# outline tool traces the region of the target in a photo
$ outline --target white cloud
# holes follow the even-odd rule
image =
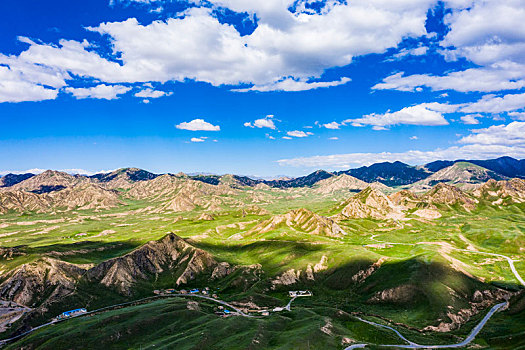
[[[150,88],[145,88],[134,94],[135,97],[150,98],[159,98],[164,96],[168,96],[172,95],[172,92],[167,92],[159,90],[155,90]]]
[[[416,135],[412,136],[411,135],[410,140],[418,140],[418,136],[414,136]]]
[[[508,94],[501,97],[497,97],[493,95],[486,95],[476,102],[467,104],[465,107],[461,108],[461,112],[468,113],[498,113],[511,111],[520,109],[525,108],[525,93],[520,94]]]
[[[517,158],[525,158],[525,147],[515,145],[511,146],[499,145],[489,145],[471,144],[463,146],[455,146],[444,149],[438,149],[431,151],[410,150],[405,152],[393,153],[388,152],[374,153],[352,153],[305,157],[277,160],[278,164],[282,166],[286,166],[308,168],[339,168],[344,167],[370,165],[374,163],[387,161],[391,162],[396,161],[401,161],[412,165],[425,164],[433,161],[447,159],[487,159],[496,158],[505,155]]]
[[[446,125],[450,123],[443,117],[442,113],[457,108],[451,105],[435,103],[429,103],[404,108],[395,112],[389,112],[382,114],[378,114],[374,113],[366,115],[361,118],[344,120],[344,123],[349,123],[354,126],[359,127],[366,125],[371,125],[376,130],[384,130],[389,126],[402,124],[415,125],[422,125],[431,126]]]
[[[287,140],[291,140],[293,138],[288,136],[283,136],[282,138]]]
[[[11,102],[38,101],[54,99],[58,96],[58,90],[54,88],[43,86],[42,83],[48,86],[53,83],[55,87],[61,87],[65,83],[62,79],[53,76],[54,73],[44,68],[40,68],[28,65],[22,66],[18,66],[10,59],[0,54],[0,102]],[[2,66],[6,62],[11,62],[10,67]],[[53,81],[55,77],[57,81]]]
[[[311,132],[307,132],[296,130],[292,131],[288,131],[287,134],[288,136],[300,138],[308,137],[309,135],[313,135],[313,133]]]
[[[464,137],[459,140],[460,143],[469,144],[492,145],[503,145],[507,146],[516,145],[520,147],[525,147],[525,122],[514,121],[507,125],[494,125],[487,128],[472,130],[472,134]]]
[[[384,78],[382,82],[375,85],[371,89],[380,90],[414,91],[419,88],[425,86],[437,91],[442,90],[454,90],[462,92],[468,92],[475,91],[488,92],[513,89],[519,89],[525,87],[525,65],[521,65],[503,62],[489,67],[473,68],[462,71],[452,72],[442,76],[438,76],[427,74],[419,74],[404,76],[403,72],[396,73],[388,77]]]
[[[192,142],[197,142],[195,143],[204,142],[205,140],[205,138],[201,138],[193,137],[189,140]]]
[[[445,24],[449,26],[448,32],[440,44],[443,48],[441,52],[447,60],[452,61],[464,58],[480,67],[452,72],[439,76],[420,74],[405,76],[401,72],[387,77],[373,88],[378,89],[394,89],[404,91],[413,91],[423,86],[436,90],[454,90],[463,92],[476,91],[490,92],[511,89],[519,89],[525,87],[525,21],[525,8],[522,0],[508,0],[504,1],[449,1],[446,3],[453,8],[453,12],[445,16]]]
[[[507,113],[511,118],[516,120],[525,121],[525,112],[511,112]]]
[[[257,128],[265,128],[276,129],[276,127],[273,120],[274,115],[268,115],[264,118],[256,119],[256,120],[252,122],[248,122],[244,123],[245,128],[246,127]]]
[[[120,85],[112,85],[100,84],[94,87],[86,88],[66,88],[65,91],[70,93],[78,99],[84,99],[88,98],[99,99],[113,100],[118,98],[118,96],[127,93],[132,88]]]
[[[398,160],[412,165],[423,164],[437,160],[450,159],[488,159],[500,157],[505,155],[521,159],[525,157],[525,122],[514,121],[506,125],[497,125],[486,128],[471,130],[471,134],[463,137],[458,141],[463,146],[454,146],[443,149],[437,149],[429,151],[411,150],[395,153],[388,152],[374,153],[353,153],[283,159],[276,161],[282,166],[287,166],[309,168],[338,168],[352,164],[356,166],[369,165],[373,163]]]
[[[330,137],[329,140],[339,140],[339,138],[337,137]]]
[[[178,129],[194,131],[220,131],[220,126],[216,125],[212,125],[212,124],[207,122],[202,119],[195,119],[189,122],[183,122],[175,126]]]
[[[303,91],[321,88],[331,87],[345,84],[351,80],[350,78],[344,77],[339,80],[335,81],[323,82],[308,82],[295,80],[291,78],[288,78],[284,80],[273,83],[262,85],[254,85],[253,87],[241,89],[234,89],[233,91],[241,92],[256,91],[262,92],[277,91]]]
[[[331,122],[326,124],[322,124],[322,126],[328,129],[339,129],[339,128],[341,124],[338,123],[334,121],[335,122]]]
[[[98,46],[87,41],[61,40],[57,45],[35,42],[26,38],[20,39],[30,47],[14,57],[0,56],[0,63],[9,68],[14,76],[1,81],[24,82],[29,86],[0,86],[0,101],[38,100],[56,98],[56,89],[66,86],[66,81],[79,78],[91,78],[106,84],[196,80],[214,85],[253,85],[252,90],[268,91],[272,90],[295,91],[340,85],[348,82],[349,78],[328,82],[317,81],[328,68],[348,65],[357,56],[383,52],[398,45],[404,38],[426,35],[425,24],[427,10],[436,0],[406,0],[393,2],[381,0],[355,0],[347,4],[329,0],[319,14],[308,10],[304,5],[296,4],[299,10],[293,14],[289,10],[294,1],[288,0],[248,1],[233,0],[212,0],[213,4],[242,12],[246,11],[257,16],[257,26],[251,34],[241,36],[232,24],[222,23],[214,16],[213,9],[202,7],[188,9],[178,17],[142,25],[134,17],[121,22],[108,22],[86,29],[107,36],[113,48],[111,60],[97,53]],[[33,91],[25,98],[18,92],[32,86]]]
[[[460,118],[461,120],[464,124],[473,125],[479,124],[479,120],[476,118],[479,118],[484,117],[480,114],[468,114],[470,115],[465,115]]]
[[[425,55],[428,51],[428,47],[424,46],[420,46],[420,47],[413,48],[411,49],[407,49],[405,48],[401,50],[396,54],[394,56],[395,59],[400,59],[407,56],[420,56]]]

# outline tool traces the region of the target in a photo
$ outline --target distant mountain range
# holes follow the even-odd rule
[[[509,157],[501,157],[496,159],[484,160],[474,160],[436,161],[420,166],[412,166],[399,161],[376,163],[368,166],[336,172],[318,170],[308,175],[294,178],[284,178],[273,180],[267,180],[236,175],[213,175],[201,174],[191,175],[181,174],[192,179],[212,185],[227,184],[233,187],[245,186],[254,187],[260,184],[275,188],[288,188],[311,187],[324,180],[344,174],[361,181],[368,183],[380,183],[389,187],[406,186],[416,186],[422,189],[427,189],[440,182],[452,184],[479,184],[490,179],[499,180],[510,178],[525,178],[525,159],[519,160]],[[132,183],[154,179],[161,175],[136,168],[122,168],[109,173],[101,173],[90,176],[78,175],[68,175],[74,178],[79,179],[83,178],[107,185],[108,188],[129,188]],[[65,184],[59,183],[50,184],[39,182],[39,188],[32,186],[30,179],[36,175],[29,173],[25,174],[8,174],[0,178],[0,187],[14,187],[18,184],[24,182],[28,187],[23,189],[36,193],[43,193],[55,191]]]

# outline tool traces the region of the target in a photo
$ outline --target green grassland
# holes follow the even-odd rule
[[[326,257],[326,265],[314,281],[301,278],[294,289],[305,288],[313,291],[315,297],[298,300],[292,311],[261,319],[221,318],[214,314],[214,304],[200,302],[200,311],[187,310],[187,300],[175,299],[163,300],[76,319],[42,329],[7,348],[72,349],[108,348],[245,349],[316,349],[343,348],[343,337],[360,342],[392,344],[401,342],[392,332],[360,322],[354,316],[358,314],[375,322],[398,323],[398,330],[416,342],[442,344],[456,342],[467,335],[484,313],[477,314],[460,329],[445,333],[417,331],[442,319],[450,307],[456,310],[468,307],[468,299],[474,291],[501,288],[514,292],[522,290],[505,260],[459,250],[471,247],[481,251],[507,255],[516,260],[516,268],[525,276],[525,203],[496,207],[482,202],[472,213],[460,208],[442,210],[443,217],[433,220],[411,219],[403,221],[387,221],[368,219],[349,219],[338,223],[347,234],[339,238],[317,235],[284,225],[264,234],[242,235],[262,221],[297,208],[306,208],[322,215],[338,214],[338,205],[349,193],[320,195],[311,190],[291,189],[287,190],[258,190],[267,200],[257,205],[271,213],[263,215],[242,214],[238,208],[226,208],[213,214],[214,220],[199,220],[203,207],[184,213],[150,211],[157,203],[126,200],[126,205],[103,211],[58,211],[52,214],[12,213],[0,217],[0,247],[16,249],[18,253],[0,259],[0,279],[4,280],[10,271],[21,265],[47,256],[77,264],[95,264],[127,253],[149,241],[160,239],[170,231],[212,254],[217,260],[236,265],[260,264],[265,278],[247,289],[233,287],[228,281],[214,282],[195,280],[189,286],[207,285],[218,290],[224,300],[250,300],[258,304],[277,306],[287,302],[287,286],[270,288],[271,279],[291,269],[304,271],[308,266],[318,264]],[[506,349],[525,348],[525,303],[522,293],[514,308],[496,315],[475,341],[482,347]],[[150,295],[153,289],[171,286],[169,276],[157,276],[155,280],[140,282],[133,296],[123,296],[108,289],[93,290],[91,285],[79,285],[77,294],[33,321],[35,325],[63,311],[86,304],[91,309]],[[374,303],[369,301],[377,292],[407,284],[415,289],[412,299],[395,302]],[[382,265],[361,285],[352,280],[352,276],[381,259],[385,259]],[[249,196],[241,190],[235,199],[250,205]],[[329,322],[329,333],[320,330]],[[451,290],[464,297],[451,297]],[[451,268],[453,262],[460,268]]]

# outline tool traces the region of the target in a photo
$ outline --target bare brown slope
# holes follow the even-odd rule
[[[107,287],[112,288],[125,295],[130,295],[136,282],[152,278],[162,273],[171,273],[174,286],[187,283],[203,273],[211,275],[219,273],[214,270],[219,265],[211,254],[188,243],[181,238],[172,233],[159,240],[150,242],[125,255],[105,261],[91,268],[84,266],[67,263],[63,261],[47,257],[20,266],[6,275],[4,280],[0,285],[0,297],[7,300],[12,300],[27,306],[44,305],[54,302],[65,296],[74,292],[77,284],[80,280],[95,284],[99,283]],[[231,271],[235,271],[236,267],[232,267]]]
[[[10,187],[9,190],[20,190],[32,192],[49,192],[45,189],[47,188],[51,190],[56,189],[60,189],[76,185],[82,183],[88,183],[93,181],[83,176],[75,176],[63,172],[51,170],[47,170],[47,171],[29,178]]]
[[[21,212],[35,212],[37,213],[48,212],[60,209],[100,210],[112,208],[122,204],[117,192],[101,188],[100,186],[88,183],[80,183],[76,185],[47,193],[38,194],[19,190],[8,190],[0,191],[0,213],[4,214],[10,211]]]
[[[260,234],[269,232],[283,226],[286,226],[298,232],[304,232],[310,234],[321,235],[331,237],[340,237],[346,234],[334,220],[314,213],[304,208],[300,208],[281,215],[276,215],[271,218],[260,223],[247,232],[246,235]]]
[[[476,197],[492,201],[492,204],[525,203],[525,180],[521,179],[512,179],[510,180],[504,180],[500,181],[490,180],[473,192]]]
[[[123,256],[106,261],[87,271],[86,276],[88,280],[98,282],[109,287],[113,287],[125,294],[129,294],[134,283],[138,280],[147,278],[166,271],[175,271],[174,280],[174,285],[184,284],[193,279],[199,274],[217,265],[216,261],[208,252],[194,247],[174,234],[170,234],[158,241],[152,241],[133,251]]]
[[[352,176],[345,174],[335,176],[319,181],[315,186],[315,192],[323,194],[328,194],[333,193],[338,191],[342,191],[361,190],[366,188],[369,184]]]
[[[367,188],[347,200],[343,205],[341,215],[346,218],[373,218],[377,219],[396,218],[403,216],[399,207],[393,203],[391,199],[382,192],[371,187],[367,187]]]
[[[429,204],[436,204],[452,206],[453,205],[461,205],[464,209],[469,211],[474,209],[477,206],[478,200],[454,186],[442,183],[439,183],[433,188],[422,196],[423,201]]]

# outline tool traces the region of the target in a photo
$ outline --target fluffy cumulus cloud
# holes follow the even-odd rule
[[[205,141],[205,138],[201,137],[197,138],[198,137],[193,137],[189,140],[192,142],[196,143],[200,143]]]
[[[520,94],[508,94],[500,97],[492,95],[486,95],[476,102],[470,103],[461,108],[461,112],[470,113],[499,113],[512,111],[521,109],[525,108],[525,93]]]
[[[98,44],[86,41],[60,40],[58,44],[49,44],[21,38],[29,47],[16,56],[0,56],[1,78],[0,101],[18,102],[24,100],[55,99],[59,89],[68,85],[69,80],[79,78],[91,78],[107,84],[158,82],[194,80],[215,85],[249,85],[242,91],[300,91],[344,84],[351,80],[345,77],[331,82],[318,80],[326,69],[350,64],[354,57],[374,53],[382,53],[400,43],[405,38],[426,35],[425,25],[426,13],[435,0],[404,0],[395,2],[380,0],[357,0],[346,3],[338,1],[327,1],[319,11],[308,10],[304,1],[280,0],[256,1],[224,0],[211,0],[210,4],[240,12],[247,12],[257,17],[257,26],[251,34],[241,35],[233,25],[219,20],[214,14],[213,8],[199,6],[188,9],[179,17],[143,24],[133,17],[119,22],[107,22],[86,29],[108,37],[113,51],[111,57],[97,53]],[[200,5],[205,2],[192,1]]]
[[[78,99],[84,99],[88,98],[112,100],[118,98],[118,96],[126,93],[132,88],[120,85],[112,85],[100,84],[94,87],[86,88],[66,88],[65,91],[69,92]]]
[[[349,123],[353,126],[361,127],[367,125],[373,126],[374,130],[384,130],[390,126],[402,124],[413,125],[437,126],[449,124],[441,112],[448,111],[451,106],[450,105],[435,103],[430,104],[422,104],[404,108],[395,112],[389,112],[382,114],[377,114],[375,113],[363,116],[362,118],[344,120],[344,123]]]
[[[167,92],[159,90],[155,90],[151,88],[145,88],[141,90],[134,94],[135,97],[148,98],[159,98],[164,96],[168,96],[172,95],[172,92]]]
[[[447,1],[447,5],[453,9],[445,18],[445,23],[448,27],[449,31],[440,43],[442,53],[448,61],[452,61],[463,58],[477,65],[478,67],[459,71],[455,71],[442,75],[419,74],[406,76],[402,73],[397,73],[388,77],[374,87],[376,89],[394,89],[404,91],[413,91],[420,87],[425,86],[434,90],[481,91],[486,92],[513,89],[519,89],[525,87],[525,21],[525,8],[522,0],[509,0],[505,1]]]
[[[264,92],[273,91],[303,91],[321,88],[331,87],[345,84],[351,80],[350,78],[344,77],[339,80],[324,82],[309,82],[297,80],[292,78],[288,78],[280,81],[268,84],[262,85],[255,85],[249,88],[235,89],[233,91],[241,92],[256,91]]]
[[[465,124],[474,125],[479,124],[479,122],[478,118],[484,117],[480,114],[468,114],[470,115],[465,115],[460,117],[461,121]]]
[[[283,159],[276,161],[282,166],[287,166],[307,168],[336,168],[347,167],[351,164],[356,166],[369,165],[377,162],[392,161],[400,161],[415,165],[445,159],[489,159],[506,155],[517,158],[525,158],[525,122],[514,121],[506,125],[497,125],[486,128],[473,130],[470,134],[459,139],[459,146],[453,146],[443,149],[437,149],[429,151],[411,150],[395,153],[388,152],[374,153],[351,153]]]
[[[471,135],[466,136],[459,140],[460,143],[490,145],[518,145],[521,147],[525,147],[525,122],[514,121],[507,125],[495,125],[482,129],[473,130]]]
[[[195,119],[189,122],[183,122],[177,125],[176,126],[177,129],[193,131],[220,131],[220,126],[218,125],[214,125],[202,119]]]
[[[389,152],[373,153],[352,153],[305,157],[278,160],[278,165],[285,166],[308,168],[347,168],[351,166],[357,166],[370,165],[374,163],[387,161],[391,162],[396,161],[401,161],[412,165],[423,164],[437,160],[450,159],[489,159],[506,155],[517,158],[525,158],[525,147],[516,147],[500,145],[476,145],[455,146],[444,149],[440,149],[429,151],[410,150],[405,152],[393,153]]]
[[[508,114],[512,119],[525,121],[525,112],[509,112]]]
[[[264,118],[257,119],[252,122],[248,122],[244,123],[245,128],[246,127],[255,128],[269,128],[275,130],[276,128],[273,118],[275,117],[272,115],[268,115]]]
[[[341,124],[334,121],[335,122],[325,123],[327,124],[322,124],[322,126],[328,129],[339,129],[341,125]]]
[[[314,134],[311,132],[306,132],[298,130],[293,130],[295,131],[288,131],[287,134],[290,137],[304,138]]]

